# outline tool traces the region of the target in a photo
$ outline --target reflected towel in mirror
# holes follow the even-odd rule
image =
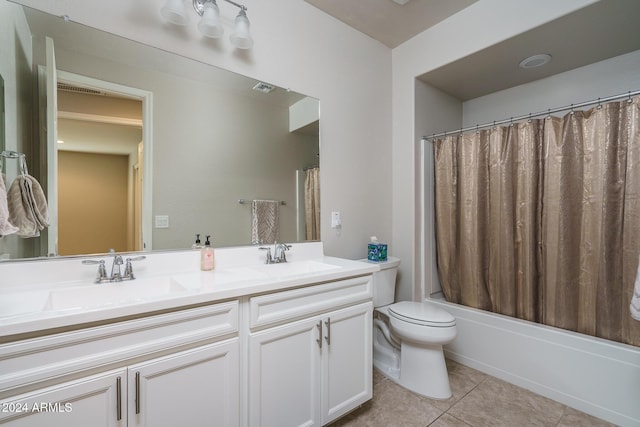
[[[16,233],[18,231],[18,227],[16,227],[10,222],[9,218],[10,216],[8,207],[7,192],[5,182],[5,175],[0,173],[0,237]]]
[[[280,202],[272,200],[252,200],[252,242],[254,243],[267,244],[276,242],[279,238],[279,208]]]
[[[638,270],[635,281],[634,290],[631,302],[630,307],[631,316],[636,320],[640,320],[640,262],[639,260]]]
[[[7,195],[8,201],[9,217],[9,221],[18,228],[16,234],[22,237],[36,237],[40,235],[40,231],[49,225],[47,202],[42,189],[37,180],[29,175],[24,174],[17,177],[10,187]]]

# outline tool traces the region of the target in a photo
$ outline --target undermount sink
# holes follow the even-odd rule
[[[91,286],[73,287],[50,291],[44,310],[48,311],[65,310],[79,308],[87,309],[106,306],[130,304],[143,302],[151,300],[176,296],[188,290],[168,276],[150,279],[96,284]]]
[[[334,265],[311,260],[305,260],[307,261],[286,262],[284,263],[268,264],[252,267],[270,276],[280,277],[292,275],[296,275],[316,273],[325,272],[331,270],[339,269],[341,267]]]

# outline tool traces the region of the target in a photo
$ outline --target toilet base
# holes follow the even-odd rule
[[[414,392],[433,399],[447,399],[451,397],[451,392],[447,369],[442,349],[442,345],[430,345],[426,344],[416,345],[415,343],[403,341],[401,345],[401,360],[400,375],[398,381],[400,385]]]

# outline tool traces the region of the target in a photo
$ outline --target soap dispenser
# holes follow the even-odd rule
[[[192,249],[196,250],[201,249],[203,248],[200,238],[200,234],[196,234],[196,238],[195,242],[192,246]]]
[[[214,269],[214,263],[215,262],[214,255],[214,251],[211,245],[210,238],[207,234],[205,244],[201,249],[201,271],[210,271]]]

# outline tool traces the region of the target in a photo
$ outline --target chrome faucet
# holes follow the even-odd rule
[[[272,257],[271,247],[259,247],[260,250],[266,250],[267,252],[265,263],[266,264],[282,263],[287,262],[285,252],[291,248],[291,245],[286,245],[288,244],[274,242],[274,251]]]
[[[98,272],[94,282],[98,284],[106,282],[120,282],[124,280],[134,280],[135,276],[133,272],[132,261],[137,261],[145,259],[147,256],[139,256],[128,258],[126,258],[126,265],[122,256],[115,253],[114,249],[111,249],[109,253],[114,256],[110,275],[107,276],[105,264],[105,260],[83,260],[82,263],[92,265],[98,264]],[[124,274],[121,273],[120,266],[125,264]]]

